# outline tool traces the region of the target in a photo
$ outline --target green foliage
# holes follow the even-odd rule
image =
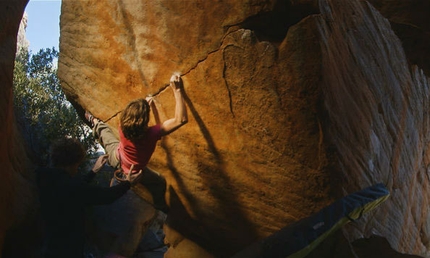
[[[92,137],[89,129],[78,116],[73,106],[68,102],[64,93],[61,88],[57,75],[56,62],[59,53],[54,48],[48,49],[42,49],[37,53],[33,55],[27,51],[20,51],[17,55],[15,63],[14,78],[14,101],[16,118],[20,129],[36,162],[40,165],[45,165],[47,161],[49,145],[54,140],[59,137],[68,136],[80,139],[91,155],[95,152],[95,143]]]

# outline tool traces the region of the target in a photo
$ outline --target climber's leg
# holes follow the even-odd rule
[[[118,149],[119,141],[117,137],[112,131],[109,125],[108,125],[101,121],[100,121],[94,125],[93,129],[93,133],[94,137],[98,140],[105,150],[106,154],[108,154],[108,164],[115,168],[119,168]]]
[[[164,177],[160,174],[146,167],[142,174],[142,177],[140,181],[149,191],[151,194],[153,198],[153,207],[167,214],[169,210],[169,206],[168,208],[165,198],[166,188],[166,181]]]

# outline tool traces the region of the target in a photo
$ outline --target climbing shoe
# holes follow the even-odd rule
[[[98,124],[99,119],[95,118],[89,111],[86,111],[85,114],[85,118],[87,122],[88,122],[91,127],[94,127],[97,122]],[[97,120],[95,124],[94,121],[94,120]]]

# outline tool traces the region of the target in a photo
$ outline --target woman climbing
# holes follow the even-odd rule
[[[147,168],[147,165],[155,149],[157,141],[176,130],[188,122],[188,118],[187,111],[183,97],[183,82],[180,75],[174,74],[170,80],[170,86],[173,91],[176,103],[174,117],[163,122],[157,121],[155,126],[148,126],[150,110],[151,105],[156,112],[155,104],[151,96],[145,99],[138,99],[129,103],[121,113],[119,129],[119,140],[113,133],[107,124],[95,117],[88,110],[85,114],[85,118],[91,123],[93,129],[93,133],[96,138],[104,148],[108,157],[108,161],[109,165],[117,169],[121,169],[127,177],[128,170],[132,173],[131,177],[139,171],[143,170],[141,182],[151,193],[153,198],[153,205],[157,209],[167,213],[168,209],[165,200],[166,183],[164,178],[158,173]],[[134,169],[130,171],[131,165],[134,165]]]

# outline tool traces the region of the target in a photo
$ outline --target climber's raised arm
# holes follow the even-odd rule
[[[154,116],[155,122],[157,124],[161,124],[161,121],[159,115],[158,110],[156,106],[154,97],[150,96],[149,96],[145,98],[149,105]]]
[[[188,122],[188,118],[187,111],[183,97],[183,82],[180,75],[173,74],[170,80],[170,86],[173,90],[176,103],[175,108],[175,114],[174,118],[169,119],[163,122],[161,126],[162,135],[168,135]]]

